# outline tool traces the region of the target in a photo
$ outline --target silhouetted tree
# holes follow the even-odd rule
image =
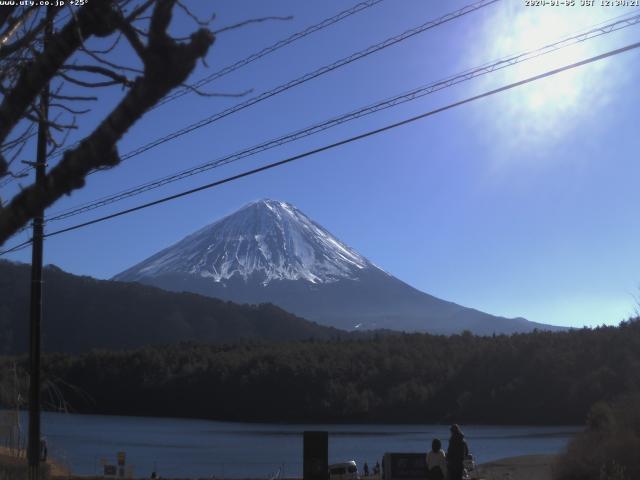
[[[37,99],[47,85],[51,83],[51,119],[46,121],[49,128],[48,143],[51,148],[61,148],[65,134],[76,126],[74,122],[61,120],[56,112],[73,116],[86,111],[70,106],[70,102],[89,102],[99,99],[95,94],[65,93],[63,84],[92,89],[121,85],[125,93],[119,103],[79,142],[65,149],[61,159],[47,174],[43,189],[31,185],[21,190],[4,207],[0,202],[0,245],[27,223],[39,209],[48,207],[61,197],[84,185],[86,175],[94,170],[113,167],[120,162],[117,146],[118,141],[144,114],[173,89],[183,84],[199,60],[205,57],[215,35],[204,25],[185,39],[174,39],[168,32],[174,9],[177,5],[192,15],[179,0],[90,0],[81,7],[70,9],[29,6],[6,6],[0,9],[0,92],[2,96],[0,107],[0,177],[19,174],[14,164],[44,114]],[[136,65],[120,65],[112,54],[120,42],[126,42],[138,61]],[[92,41],[113,38],[112,46],[102,50],[97,49]],[[62,26],[57,28],[44,40],[47,22],[61,22]]]
[[[77,356],[53,355],[45,359],[46,375],[82,388],[95,401],[91,402],[58,384],[66,399],[77,410],[93,413],[196,417],[225,420],[294,421],[525,424],[579,424],[584,422],[592,404],[640,392],[640,321],[636,320],[615,327],[483,337],[464,335],[446,337],[422,334],[383,335],[367,338],[350,336],[341,340],[289,341],[253,341],[235,345],[186,343],[148,347],[130,351],[94,351]],[[607,415],[596,412],[589,419],[594,428],[609,424]],[[10,360],[0,361],[0,371]],[[630,418],[629,424],[637,425],[637,420]]]

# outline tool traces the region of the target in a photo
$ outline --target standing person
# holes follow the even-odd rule
[[[369,468],[367,463],[365,461],[363,469],[364,471],[364,476],[367,477],[369,476]]]
[[[47,461],[48,451],[47,440],[43,436],[40,440],[40,461],[45,462]]]
[[[432,449],[426,454],[427,474],[427,479],[432,480],[442,480],[446,478],[447,474],[447,462],[445,454],[441,447],[442,447],[440,439],[433,439],[432,444]]]
[[[468,454],[468,447],[463,433],[457,424],[453,424],[450,429],[451,435],[446,456],[450,480],[462,480],[463,470],[463,463],[465,458]]]

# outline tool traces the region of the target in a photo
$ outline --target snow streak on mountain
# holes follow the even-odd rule
[[[167,273],[197,275],[220,283],[233,277],[239,277],[245,280],[261,281],[265,286],[274,280],[305,280],[314,284],[330,283],[342,279],[357,279],[359,271],[372,265],[369,261],[341,242],[293,206],[285,202],[270,200],[261,200],[252,203],[232,214],[204,228],[119,275],[115,279],[139,280],[145,277],[156,277]]]

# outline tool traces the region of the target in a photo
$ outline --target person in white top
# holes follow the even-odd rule
[[[427,474],[427,480],[444,480],[447,476],[447,467],[445,454],[441,447],[442,447],[440,439],[434,439],[432,442],[432,449],[426,454]]]

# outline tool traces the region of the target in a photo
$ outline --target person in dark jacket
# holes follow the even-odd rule
[[[47,442],[46,438],[42,437],[40,441],[40,459],[43,463],[47,461],[48,451]]]
[[[465,458],[468,454],[468,447],[463,433],[458,425],[455,424],[450,427],[451,435],[446,456],[449,475],[449,480],[462,480],[463,470],[463,463]]]

